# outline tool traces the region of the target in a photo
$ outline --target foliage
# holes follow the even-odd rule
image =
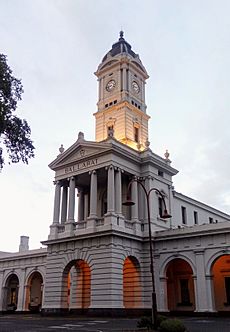
[[[166,319],[161,322],[159,329],[160,332],[185,332],[186,330],[186,329],[182,321],[178,319]]]
[[[4,163],[3,151],[3,147],[5,147],[10,162],[15,163],[21,161],[27,164],[29,158],[34,157],[34,147],[30,138],[31,131],[27,121],[23,119],[23,120],[13,114],[16,110],[18,101],[21,100],[21,96],[23,92],[23,87],[21,81],[12,75],[12,71],[8,65],[6,56],[0,53],[0,171],[3,167]]]
[[[152,322],[151,317],[144,316],[142,317],[141,317],[139,321],[137,323],[137,327],[140,328],[147,328],[149,331],[152,327]]]
[[[151,330],[153,328],[152,321],[151,317],[143,316],[137,323],[137,327],[140,328],[148,328],[146,329]],[[167,319],[165,316],[161,315],[157,315],[157,326],[160,326],[161,322]]]

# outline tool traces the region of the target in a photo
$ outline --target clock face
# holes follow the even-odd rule
[[[135,81],[133,81],[132,84],[132,88],[135,93],[139,93],[140,92],[140,88],[137,82]]]
[[[108,92],[112,91],[115,87],[116,83],[115,80],[110,80],[106,85],[106,89]]]

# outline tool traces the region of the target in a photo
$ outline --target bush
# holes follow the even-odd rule
[[[137,327],[140,328],[148,328],[146,329],[151,330],[153,328],[152,321],[151,317],[143,316],[145,317],[141,317],[141,318],[137,323]],[[161,315],[157,315],[157,326],[159,327],[162,321],[166,320],[167,318],[165,316]]]
[[[159,327],[162,321],[166,320],[168,318],[165,316],[161,315],[157,315],[157,326]]]
[[[161,332],[185,332],[186,330],[186,329],[184,325],[181,320],[177,319],[166,319],[161,322],[159,330]]]
[[[141,318],[137,323],[137,327],[140,328],[147,328],[148,330],[152,329],[152,324],[151,317],[143,316],[145,317],[141,317]]]

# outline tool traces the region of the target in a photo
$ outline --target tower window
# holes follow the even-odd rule
[[[114,128],[113,125],[111,125],[107,127],[108,137],[113,137],[114,132]]]
[[[194,224],[198,224],[198,215],[197,211],[194,211]]]
[[[135,127],[134,128],[134,141],[138,143],[139,141],[139,128]]]
[[[182,220],[182,224],[186,224],[187,222],[187,220],[186,207],[182,206],[181,208]]]

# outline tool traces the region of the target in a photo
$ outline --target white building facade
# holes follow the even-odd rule
[[[148,75],[139,57],[127,42],[121,31],[119,39],[104,57],[96,72],[99,84],[98,111],[94,114],[96,122],[96,140],[93,142],[85,140],[83,132],[79,133],[77,141],[65,151],[61,146],[59,155],[49,166],[55,173],[54,213],[47,242],[43,241],[48,249],[28,250],[26,239],[22,238],[19,254],[0,253],[0,311],[14,310],[19,311],[40,310],[45,314],[56,314],[64,312],[71,312],[92,314],[121,315],[150,311],[152,302],[151,297],[152,287],[150,269],[149,230],[149,220],[153,240],[154,274],[158,311],[163,312],[175,311],[206,312],[229,312],[230,305],[230,216],[204,204],[178,193],[174,190],[172,177],[179,171],[172,167],[167,151],[163,159],[151,151],[148,139],[148,121],[150,117],[146,114],[145,93],[145,86]],[[146,197],[140,182],[148,191],[152,188],[149,203],[150,207],[150,221],[148,218]],[[172,217],[166,220],[162,218],[164,208],[162,196]],[[122,204],[129,195],[136,205],[126,207]],[[129,192],[128,185],[133,179],[132,185]]]

